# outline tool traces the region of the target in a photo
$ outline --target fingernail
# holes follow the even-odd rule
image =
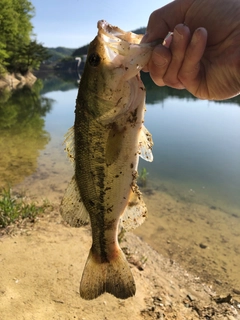
[[[201,31],[201,29],[199,28],[195,30],[193,35],[192,38],[191,42],[194,44],[196,44],[199,40],[199,34]]]
[[[168,32],[167,36],[164,38],[162,45],[165,46],[169,46],[170,45],[173,34],[173,32]]]
[[[183,39],[183,35],[180,33],[179,32],[175,27],[174,32],[174,38],[175,42],[177,42]]]

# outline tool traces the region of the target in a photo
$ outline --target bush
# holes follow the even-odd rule
[[[41,206],[37,206],[33,203],[28,203],[21,197],[13,196],[10,188],[6,189],[3,189],[1,193],[0,194],[0,228],[4,228],[11,224],[20,219],[27,219],[25,218],[34,219],[39,214],[44,212],[46,205]]]

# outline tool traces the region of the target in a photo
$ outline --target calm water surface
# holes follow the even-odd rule
[[[230,219],[234,216],[240,216],[240,98],[236,98],[223,103],[196,100],[184,91],[177,91],[166,88],[157,88],[146,79],[147,95],[147,110],[145,118],[145,125],[152,134],[154,143],[153,153],[154,161],[150,163],[140,160],[139,173],[143,168],[147,168],[147,188],[163,191],[180,201],[204,205],[208,208],[219,209],[227,213]],[[72,169],[67,160],[63,148],[64,135],[73,124],[75,104],[77,93],[77,82],[65,83],[56,78],[45,82],[45,86],[40,80],[32,89],[19,90],[11,95],[6,92],[1,95],[0,104],[0,145],[2,152],[0,158],[0,188],[8,184],[15,185],[22,183],[27,188],[39,183],[44,189],[44,184],[51,184],[52,190],[56,190],[63,179],[65,185],[71,179]],[[240,230],[234,233],[239,242]],[[234,267],[237,275],[238,267]],[[239,248],[235,248],[235,255]],[[48,175],[49,170],[53,175]]]
[[[205,202],[210,205],[219,207],[230,212],[240,213],[240,106],[236,103],[221,103],[197,100],[189,98],[178,98],[170,96],[163,100],[157,100],[157,96],[152,103],[147,103],[147,111],[145,117],[145,125],[153,135],[154,145],[153,152],[155,160],[151,163],[140,160],[139,173],[143,167],[147,169],[149,183],[164,185],[170,193],[183,198],[190,195],[192,201]],[[45,130],[51,134],[51,144],[58,143],[63,140],[63,136],[74,121],[74,105],[77,93],[77,88],[66,91],[55,91],[44,94],[45,98],[54,100],[53,109],[45,116]]]
[[[157,102],[153,105],[147,105],[146,124],[153,136],[154,142],[154,162],[150,164],[141,162],[141,166],[145,166],[149,172],[149,179],[160,181],[168,187],[169,192],[177,193],[182,197],[190,194],[195,201],[208,203],[236,213],[240,213],[240,108],[237,104],[221,103],[197,100],[172,98],[170,97],[161,102]]]
[[[145,125],[152,134],[154,143],[153,153],[155,160],[151,163],[140,160],[139,171],[145,167],[148,172],[148,184],[163,187],[171,194],[187,200],[204,203],[221,208],[231,213],[240,214],[240,98],[222,103],[197,100],[185,92],[156,87],[146,79],[147,95],[147,111],[145,117]],[[62,144],[64,133],[73,125],[75,103],[77,92],[77,82],[64,82],[56,78],[44,82],[44,87],[40,80],[32,91],[25,89],[15,92],[12,96],[8,93],[1,95],[0,106],[0,122],[2,153],[0,177],[1,185],[5,183],[16,184],[37,169],[39,154],[44,154],[44,150],[59,147],[59,153],[63,149]],[[7,173],[8,168],[11,172],[10,180]],[[14,180],[14,171],[17,176]]]

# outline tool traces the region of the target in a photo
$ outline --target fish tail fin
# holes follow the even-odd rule
[[[84,299],[91,300],[96,298],[105,292],[109,293],[120,299],[126,299],[134,295],[136,291],[135,283],[129,266],[124,254],[120,248],[119,248],[115,256],[111,261],[107,261],[101,262],[101,259],[94,254],[91,248],[83,273],[80,285],[80,296]]]

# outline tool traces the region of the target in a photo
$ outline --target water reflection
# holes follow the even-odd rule
[[[74,76],[70,74],[65,74],[60,77],[56,75],[52,74],[50,74],[49,77],[45,78],[43,82],[45,84],[44,85],[41,91],[41,94],[43,94],[54,91],[68,91],[74,89],[76,89],[78,86],[78,79]]]
[[[167,87],[159,88],[151,80],[148,74],[142,72],[142,76],[147,92],[147,101],[146,126],[153,135],[154,143],[154,163],[147,163],[141,160],[139,171],[146,167],[149,174],[148,179],[154,187],[166,190],[171,194],[187,201],[202,202],[222,208],[235,213],[239,213],[240,201],[239,195],[240,185],[240,124],[240,97],[236,97],[230,100],[217,103],[199,100],[184,90],[175,90]],[[62,145],[63,135],[73,123],[75,103],[78,85],[76,75],[67,74],[62,78],[49,74],[43,83],[39,80],[31,90],[26,87],[11,94],[8,90],[0,95],[0,126],[1,138],[0,142],[2,152],[0,173],[1,184],[8,182],[16,184],[26,175],[31,174],[37,167],[38,150],[49,150],[55,148],[63,149]],[[56,108],[50,112],[53,101],[52,99],[56,99]],[[48,143],[50,138],[45,129],[50,133],[52,141]]]
[[[147,94],[146,95],[146,104],[154,104],[157,102],[163,101],[169,98],[185,99],[188,101],[199,101],[199,100],[186,90],[179,90],[171,88],[166,86],[161,88],[154,84],[149,75],[149,73],[146,73],[142,72],[141,74],[141,78],[144,83],[146,90]],[[237,96],[227,100],[219,101],[217,102],[223,104],[229,103],[234,104],[240,106],[240,95]]]
[[[27,176],[32,174],[37,169],[37,162],[39,154],[39,150],[44,149],[50,138],[49,134],[44,129],[45,122],[44,118],[51,109],[52,108],[53,100],[39,95],[43,85],[39,79],[31,89],[26,86],[21,89],[10,92],[6,90],[0,94],[0,147],[1,151],[0,164],[0,187],[15,184],[21,181]]]
[[[181,200],[198,203],[204,203],[210,206],[212,205],[240,216],[240,110],[240,95],[228,100],[215,102],[211,101],[205,101],[197,99],[185,90],[177,90],[167,87],[157,87],[146,73],[141,73],[147,92],[147,111],[145,117],[145,125],[152,134],[154,143],[153,149],[154,159],[153,163],[147,163],[140,159],[140,171],[145,167],[149,173],[148,179],[153,187],[166,191],[173,196]]]

